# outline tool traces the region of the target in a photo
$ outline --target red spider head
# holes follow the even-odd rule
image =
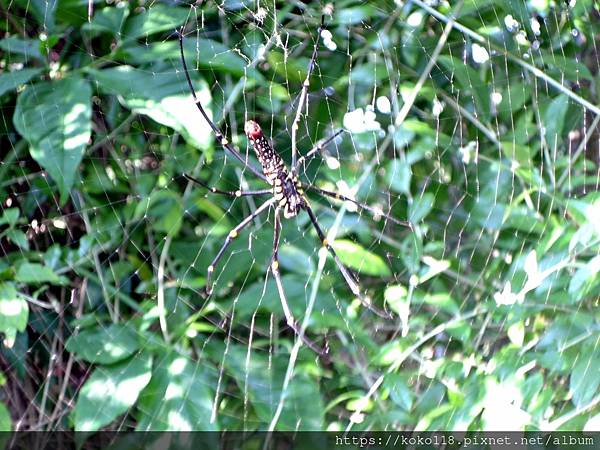
[[[245,124],[244,131],[245,129],[245,133],[249,139],[254,140],[258,139],[262,134],[262,131],[260,127],[256,122],[252,120],[248,120]]]

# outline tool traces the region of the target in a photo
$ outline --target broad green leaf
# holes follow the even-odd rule
[[[91,375],[85,382],[80,392],[72,414],[75,431],[95,431],[113,422],[116,418],[130,410],[136,402],[140,393],[151,379],[152,358],[149,354],[141,353],[128,360],[111,366],[97,366]]]
[[[134,354],[140,347],[140,339],[135,329],[129,325],[119,324],[112,324],[106,327],[100,325],[94,328],[88,328],[81,330],[77,335],[73,335],[66,341],[66,349],[70,352],[74,353],[79,358],[92,363],[105,364],[111,364],[122,360]]]
[[[530,150],[529,146],[516,144],[512,142],[501,142],[502,150],[506,157],[512,161],[516,161],[520,167],[530,167],[532,158],[531,160]]]
[[[12,421],[10,415],[10,413],[4,403],[0,402],[0,432],[8,432],[12,431]]]
[[[487,83],[482,82],[479,73],[473,68],[456,58],[446,55],[440,55],[438,61],[444,65],[449,73],[447,76],[448,78],[455,77],[461,87],[473,96],[478,117],[485,123],[489,118],[490,112],[490,98],[489,87]],[[468,97],[468,95],[462,94],[462,98]]]
[[[195,105],[186,82],[184,76],[173,71],[157,73],[153,73],[137,69],[130,66],[119,66],[102,70],[88,69],[90,74],[98,83],[102,91],[108,94],[117,95],[122,103],[127,107],[141,114],[147,115],[157,122],[172,128],[179,132],[189,141],[201,149],[206,149],[213,138],[212,132],[209,125],[201,116]],[[194,83],[197,95],[210,116],[211,93],[206,83],[195,78]]]
[[[177,192],[162,190],[153,192],[150,197],[140,202],[136,210],[136,217],[139,219],[143,218],[148,220],[154,230],[171,235],[176,235],[181,227],[183,215],[183,209],[181,197]]]
[[[189,8],[179,8],[165,4],[157,3],[151,5],[144,13],[133,16],[128,19],[123,30],[123,38],[129,40],[164,31],[172,31],[181,25],[188,17],[190,13]]]
[[[27,83],[33,78],[42,72],[43,72],[43,68],[31,68],[27,69],[23,69],[18,71],[8,72],[0,74],[0,97],[6,93],[13,91],[19,86]]]
[[[594,398],[600,385],[600,340],[595,339],[591,345],[589,344],[583,346],[571,373],[570,378],[569,390],[572,395],[573,404],[578,408],[583,407]]]
[[[19,295],[16,289],[12,283],[4,282],[0,282],[0,332],[13,334],[24,331],[27,325],[29,312],[27,301]]]
[[[269,278],[265,286],[265,281],[259,281],[245,288],[236,299],[235,305],[234,320],[246,324],[258,310],[272,313],[279,317],[283,318],[283,312],[277,287],[272,277]],[[339,301],[330,290],[323,290],[318,293],[318,313],[314,311],[311,316],[311,326],[318,327],[338,327],[342,328],[346,326],[339,313]],[[305,313],[307,300],[306,277],[302,278],[292,275],[283,275],[282,280],[289,307],[296,320],[301,321]],[[228,307],[233,300],[226,303]]]
[[[381,257],[369,251],[360,245],[348,240],[336,240],[331,244],[338,255],[343,264],[365,275],[376,276],[390,276],[391,272],[389,268]]]
[[[6,237],[14,243],[24,250],[29,250],[29,242],[25,233],[18,229],[11,229],[6,231]]]
[[[409,221],[414,224],[417,223],[427,216],[433,207],[435,202],[435,198],[433,194],[428,192],[419,197],[415,198],[409,208]]]
[[[91,89],[87,81],[75,76],[71,76],[62,80],[40,83],[30,86],[19,95],[13,119],[15,128],[30,143],[30,154],[50,175],[57,184],[61,193],[61,204],[66,201],[75,178],[85,147],[91,137]]]
[[[563,53],[559,53],[542,49],[539,56],[542,61],[550,67],[558,69],[560,74],[566,78],[566,79],[575,83],[580,83],[582,79],[593,80],[594,77],[587,66],[582,62],[577,60],[574,56],[566,57]],[[582,3],[582,1],[578,1],[577,4]]]
[[[38,284],[47,283],[59,285],[63,283],[64,279],[56,274],[50,267],[35,263],[26,262],[21,263],[18,267],[16,272],[15,279],[16,281],[27,284]]]
[[[546,110],[544,115],[545,133],[546,144],[547,144],[551,152],[554,152],[557,147],[561,144],[562,140],[563,130],[566,119],[567,112],[569,108],[569,98],[565,95],[559,95],[552,101]]]
[[[582,267],[577,270],[570,280],[568,291],[574,303],[591,296],[597,296],[600,289],[600,255],[593,258]]]
[[[228,374],[234,378],[239,388],[247,396],[249,404],[263,424],[260,428],[265,428],[270,423],[274,416],[281,398],[283,382],[287,366],[287,358],[276,358],[272,360],[267,356],[258,352],[252,352],[247,360],[247,348],[240,345],[231,345],[223,362],[224,367]],[[302,371],[297,371],[291,379],[284,396],[284,402],[275,431],[293,431],[318,430],[322,429],[324,416],[324,407],[318,384]]]
[[[412,174],[410,165],[408,162],[398,159],[394,159],[388,163],[385,170],[385,176],[386,182],[390,187],[393,190],[397,192],[406,194],[410,193],[410,187]]]
[[[23,39],[15,36],[11,36],[0,40],[0,48],[4,50],[8,53],[16,54],[20,54],[24,56],[26,62],[30,58],[45,62],[46,58],[42,54],[40,50],[40,41],[36,39]]]
[[[0,216],[0,225],[4,225],[5,224],[9,225],[9,227],[14,227],[17,223],[19,218],[20,212],[18,208],[8,208],[3,211],[3,214],[1,218]]]
[[[294,84],[298,84],[303,82],[306,76],[306,70],[307,64],[303,64],[302,62],[295,59],[286,59],[284,54],[277,50],[273,51],[270,51],[267,57],[270,65],[275,72],[285,79]]]
[[[212,388],[214,380],[208,377],[207,364],[191,361],[185,357],[175,353],[171,353],[156,360],[151,380],[141,394],[138,403],[139,407],[137,431],[214,431],[218,429],[217,424],[211,421],[211,414],[214,395]]]
[[[228,73],[240,77],[246,77],[246,89],[250,88],[255,83],[264,83],[264,78],[256,68],[249,67],[243,58],[218,41],[201,38],[197,39],[194,35],[194,39],[184,39],[184,50],[190,74],[194,80],[198,68],[208,68],[212,71]],[[118,54],[130,64],[153,64],[159,61],[172,60],[175,67],[182,69],[179,45],[178,41],[170,40],[141,45],[129,43],[120,50]]]
[[[334,18],[335,23],[342,25],[349,25],[358,24],[369,20],[373,15],[377,14],[377,8],[373,5],[364,4],[360,6],[356,5],[346,8],[342,8],[336,11]]]
[[[118,37],[120,36],[120,32],[126,19],[129,15],[129,9],[126,4],[119,4],[120,7],[107,7],[95,12],[91,22],[86,22],[81,29],[94,35],[102,33],[107,33],[114,34]]]
[[[408,382],[407,377],[396,373],[391,373],[386,375],[384,382],[384,387],[389,391],[391,400],[405,411],[411,411],[414,402],[415,396]]]

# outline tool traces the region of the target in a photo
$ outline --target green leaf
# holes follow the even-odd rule
[[[247,348],[236,345],[231,345],[223,362],[226,371],[233,377],[261,422],[268,425],[273,418],[278,406],[282,393],[282,388],[287,366],[287,358],[276,358],[272,360],[260,353],[254,352],[247,358]],[[302,371],[297,371],[292,378],[285,393],[283,407],[275,431],[293,431],[318,430],[322,429],[324,416],[324,407],[318,384]]]
[[[130,40],[156,33],[164,31],[172,31],[181,25],[188,17],[190,13],[189,8],[180,8],[159,3],[152,5],[143,13],[129,18],[126,23],[123,32],[124,39]]]
[[[91,22],[87,22],[83,24],[81,29],[93,35],[96,35],[102,33],[109,33],[119,37],[122,28],[126,18],[129,16],[129,9],[125,4],[124,7],[107,7],[95,12]]]
[[[99,366],[85,382],[80,392],[72,414],[75,431],[95,431],[109,424],[122,414],[130,410],[136,402],[140,393],[151,379],[152,357],[148,354],[142,353],[135,356],[131,359],[112,366]]]
[[[392,401],[401,408],[406,411],[411,411],[415,397],[413,391],[409,386],[407,378],[400,374],[392,373],[385,376],[384,387],[389,390]]]
[[[138,219],[144,218],[148,220],[154,230],[171,235],[176,235],[181,227],[183,214],[183,206],[181,197],[177,192],[162,190],[153,192],[148,199],[139,203],[135,213]]]
[[[184,50],[192,79],[198,74],[195,68],[208,68],[212,71],[227,73],[246,78],[246,89],[250,88],[253,83],[264,83],[264,78],[256,68],[249,67],[243,58],[220,42],[208,39],[184,39]],[[170,40],[139,45],[135,43],[129,43],[120,50],[119,55],[130,64],[154,64],[158,61],[172,60],[178,69],[182,69],[182,64],[180,58],[180,51],[178,42]]]
[[[4,210],[2,217],[0,217],[0,225],[8,224],[10,226],[8,227],[13,227],[17,224],[20,214],[20,212],[18,208],[8,208]]]
[[[435,200],[435,196],[431,193],[426,193],[421,196],[414,199],[409,208],[409,221],[414,224],[426,217],[433,207]]]
[[[13,91],[19,86],[27,83],[33,78],[42,72],[43,72],[43,68],[29,68],[16,71],[0,74],[0,97],[6,93]]]
[[[211,388],[214,384],[212,379],[208,375],[206,363],[193,362],[186,358],[173,352],[163,357],[155,364],[151,380],[141,394],[139,400],[139,409],[137,431],[214,431],[218,429],[216,423],[211,423],[212,404],[214,399],[214,393]]]
[[[600,281],[600,255],[593,258],[582,267],[577,270],[570,280],[568,291],[571,297],[573,304],[593,295],[597,295],[600,288],[599,279]]]
[[[40,53],[40,41],[35,39],[24,39],[13,36],[0,40],[0,48],[4,50],[8,53],[16,54],[20,54],[24,56],[26,61],[30,58],[45,62],[46,58]]]
[[[40,264],[27,262],[22,262],[18,267],[16,272],[15,279],[16,281],[27,284],[37,284],[48,283],[58,285],[63,284],[64,279],[56,274],[54,272],[51,268]]]
[[[410,188],[412,173],[410,164],[408,162],[398,159],[394,159],[388,163],[386,168],[385,175],[386,182],[390,187],[393,190],[397,192],[406,194],[410,193]]]
[[[8,432],[12,431],[12,421],[10,415],[10,413],[4,403],[0,402],[0,432]]]
[[[527,168],[531,165],[530,147],[526,145],[522,145],[516,144],[512,142],[501,142],[502,150],[506,157],[512,161],[518,162],[519,166]]]
[[[103,70],[88,69],[90,74],[98,83],[103,92],[119,96],[120,101],[127,107],[141,114],[147,115],[157,122],[172,128],[180,133],[189,141],[201,149],[206,149],[213,138],[212,132],[208,124],[199,113],[189,92],[189,88],[183,75],[178,75],[173,71],[157,73],[153,73],[137,69],[130,66],[120,66]],[[211,93],[206,83],[195,78],[194,85],[197,95],[210,117]]]
[[[85,148],[91,136],[91,89],[86,80],[73,76],[61,80],[34,84],[19,95],[13,119],[15,128],[30,143],[30,154],[50,175],[58,185],[61,193],[61,203],[65,202],[75,179],[75,176]]]
[[[72,335],[66,342],[66,349],[70,352],[74,353],[79,358],[92,363],[107,364],[111,364],[122,360],[134,354],[140,347],[140,339],[135,329],[129,325],[121,324],[112,324],[107,327],[100,325],[98,327],[90,329],[84,329],[76,335]]]
[[[569,388],[572,398],[573,403],[577,408],[581,408],[591,401],[596,394],[600,385],[600,343],[597,338],[594,345],[584,345],[571,372]]]
[[[367,250],[363,247],[349,240],[336,240],[331,244],[338,255],[343,264],[363,274],[373,276],[390,276],[391,272],[389,268],[381,257]]]
[[[377,8],[374,7],[374,5],[356,5],[347,8],[343,8],[336,12],[334,19],[336,24],[343,25],[349,25],[358,24],[369,20],[373,15],[377,14]]]
[[[12,283],[0,282],[0,332],[4,333],[9,332],[13,334],[24,331],[27,325],[29,312],[28,305],[25,299],[20,296]]]
[[[484,122],[488,121],[490,114],[490,101],[489,86],[481,80],[477,71],[456,58],[446,55],[441,55],[438,59],[451,73],[447,75],[449,79],[454,76],[457,80],[460,87],[473,95],[478,117]],[[463,93],[460,97],[466,97]]]
[[[23,231],[16,229],[11,229],[6,232],[6,237],[11,241],[17,245],[24,250],[29,250],[29,242],[26,235]]]
[[[545,133],[546,142],[551,152],[559,146],[562,141],[563,130],[569,105],[569,98],[565,95],[559,95],[552,101],[546,110],[544,115]]]

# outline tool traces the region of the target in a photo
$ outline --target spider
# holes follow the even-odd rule
[[[191,93],[198,110],[209,125],[220,145],[249,170],[268,185],[267,189],[248,191],[227,191],[215,188],[185,173],[184,177],[216,194],[226,195],[234,198],[269,195],[268,199],[230,231],[219,251],[208,267],[204,292],[206,298],[212,294],[213,286],[212,277],[216,267],[230,244],[255,218],[274,206],[274,231],[273,248],[270,268],[276,283],[280,300],[287,324],[307,345],[318,353],[323,353],[301,333],[289,307],[280,274],[278,255],[282,223],[281,211],[285,219],[293,218],[302,212],[306,212],[323,246],[328,251],[351,291],[365,306],[378,315],[387,318],[392,318],[389,313],[377,309],[368,303],[360,291],[358,281],[354,274],[344,265],[327,239],[310,204],[306,191],[310,191],[318,195],[352,203],[362,209],[383,217],[396,224],[411,228],[410,222],[401,221],[370,206],[333,191],[324,190],[310,184],[302,183],[298,177],[298,168],[307,161],[319,154],[325,147],[343,133],[343,128],[317,142],[315,146],[304,155],[298,158],[295,139],[303,106],[307,99],[311,75],[315,66],[320,36],[325,27],[325,15],[323,15],[316,36],[306,78],[303,83],[292,128],[292,148],[291,165],[289,169],[282,158],[275,150],[257,122],[249,120],[245,123],[244,130],[260,164],[262,171],[251,165],[228,140],[207,114],[195,91],[185,59],[183,41],[183,29],[178,32],[181,60],[186,79]]]

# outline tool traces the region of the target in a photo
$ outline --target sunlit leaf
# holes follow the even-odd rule
[[[129,66],[120,66],[102,70],[88,70],[105,93],[117,95],[125,106],[141,114],[147,115],[157,122],[170,127],[181,133],[188,140],[201,149],[206,149],[213,138],[210,127],[197,110],[184,77],[173,72],[155,73],[146,72]],[[211,94],[206,83],[195,77],[194,80],[196,93],[210,115]]]
[[[85,382],[77,398],[72,415],[76,431],[95,431],[109,424],[118,417],[130,410],[136,402],[140,393],[148,383],[151,377],[152,359],[150,355],[142,353],[137,355],[131,359],[111,366],[97,366],[91,375]]]
[[[29,313],[29,308],[26,300],[19,295],[15,287],[12,283],[4,282],[0,282],[0,332],[22,332],[26,329]]]
[[[348,240],[336,240],[331,244],[338,255],[343,264],[365,275],[378,276],[390,276],[391,272],[388,266],[381,257],[369,251],[360,245]]]
[[[111,325],[84,329],[77,334],[70,337],[66,343],[66,349],[74,354],[79,358],[92,363],[107,364],[111,364],[122,360],[134,354],[140,347],[140,339],[135,329],[131,325],[117,324],[109,324]]]
[[[57,184],[61,193],[61,201],[65,203],[75,180],[85,147],[91,136],[91,89],[87,81],[75,76],[71,76],[62,80],[40,83],[31,86],[19,95],[13,119],[15,127],[30,144],[30,154],[50,175]]]
[[[18,267],[16,271],[15,280],[22,283],[29,284],[43,284],[41,283],[59,284],[63,283],[64,279],[56,274],[50,267],[35,263],[26,262],[22,262]]]
[[[185,357],[173,352],[156,360],[151,380],[142,392],[139,399],[139,418],[136,430],[143,431],[214,431],[218,429],[217,423],[211,420],[214,397],[211,387],[214,383],[214,379],[207,377],[207,365],[191,361]]]

